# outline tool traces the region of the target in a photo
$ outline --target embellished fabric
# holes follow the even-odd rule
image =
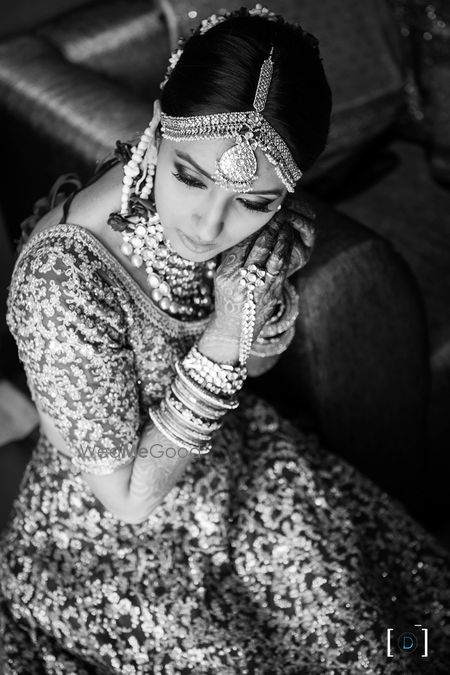
[[[52,415],[73,457],[74,464],[85,471],[101,474],[108,473],[133,460],[139,435],[146,420],[146,409],[162,395],[170,380],[161,373],[158,386],[138,391],[147,369],[155,376],[169,353],[162,337],[155,336],[154,329],[162,323],[173,338],[178,334],[177,325],[166,318],[164,311],[154,312],[151,300],[143,291],[137,294],[136,302],[144,305],[146,315],[151,317],[144,332],[134,327],[134,314],[128,297],[136,296],[136,285],[117,261],[88,230],[75,225],[64,224],[36,235],[23,250],[17,261],[8,299],[8,325],[18,344],[19,355],[24,365],[32,397],[38,408]],[[186,335],[196,336],[196,323],[191,322],[185,331]],[[111,265],[117,277],[113,285],[109,279]],[[143,362],[144,353],[137,357],[135,352],[143,350],[147,346],[146,358]]]
[[[147,675],[227,674],[308,675],[445,673],[450,661],[450,555],[401,506],[350,465],[322,447],[316,434],[306,433],[278,415],[272,406],[244,389],[239,392],[240,406],[227,414],[210,453],[194,460],[167,496],[144,523],[132,525],[119,520],[96,499],[79,472],[80,463],[58,452],[42,432],[25,473],[7,525],[0,538],[0,670],[2,674]],[[174,375],[176,359],[187,352],[206,326],[206,320],[182,322],[161,312],[106,248],[87,229],[67,223],[35,235],[24,248],[16,264],[10,289],[8,323],[16,338],[35,403],[52,414],[74,454],[82,447],[110,449],[115,444],[128,444],[131,449],[143,422],[147,405],[160,401]],[[420,632],[415,623],[429,629],[429,656],[422,659],[423,644],[412,654],[399,653],[395,645],[402,632]],[[91,472],[107,472],[113,469],[108,456],[83,460]],[[386,657],[386,629],[393,628],[393,658]]]

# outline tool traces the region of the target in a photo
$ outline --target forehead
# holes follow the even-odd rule
[[[235,145],[235,139],[213,139],[190,141],[170,141],[163,138],[163,147],[176,159],[179,154],[187,155],[206,172],[211,175],[216,171],[216,161],[219,160],[224,152]],[[277,175],[273,166],[267,159],[258,146],[255,151],[258,166],[257,173],[257,178],[252,186],[253,191],[258,189],[265,190],[285,190],[284,185]]]

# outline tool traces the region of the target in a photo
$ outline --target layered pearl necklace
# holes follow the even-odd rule
[[[193,262],[177,254],[166,237],[157,212],[149,212],[145,215],[133,215],[126,218],[127,225],[122,231],[123,242],[121,246],[122,253],[130,258],[132,264],[138,268],[145,264],[148,283],[151,289],[151,297],[162,310],[183,320],[201,319],[208,315],[213,309],[214,286],[213,282],[217,264],[214,259],[199,263]]]

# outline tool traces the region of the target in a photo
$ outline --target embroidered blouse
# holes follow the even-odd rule
[[[185,322],[168,315],[156,305],[110,251],[90,230],[78,225],[66,223],[51,227],[30,238],[22,247],[16,262],[8,297],[7,323],[17,343],[32,398],[38,409],[50,414],[71,453],[74,469],[97,474],[107,474],[134,460],[141,432],[148,421],[147,407],[160,401],[175,374],[175,361],[185,355],[206,327],[210,317]]]

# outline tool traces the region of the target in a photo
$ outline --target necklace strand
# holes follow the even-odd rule
[[[114,230],[121,232],[122,237],[121,252],[130,258],[132,265],[138,268],[145,266],[148,284],[151,290],[151,299],[165,312],[184,321],[205,318],[214,308],[214,280],[217,264],[216,258],[203,262],[197,263],[180,256],[174,249],[166,236],[154,203],[153,190],[143,198],[143,191],[137,195],[136,184],[143,179],[137,163],[132,161],[144,141],[142,137],[138,147],[117,141],[113,157],[124,165],[124,182],[121,211],[109,214],[108,223]]]
[[[166,237],[158,215],[155,211],[144,215],[132,215],[127,218],[127,227],[121,231],[123,240],[121,247],[122,253],[130,258],[132,264],[138,268],[145,266],[148,284],[151,289],[151,297],[162,310],[183,320],[200,319],[208,315],[213,310],[213,281],[217,264],[214,259],[205,262],[197,263],[189,260],[177,254]]]

